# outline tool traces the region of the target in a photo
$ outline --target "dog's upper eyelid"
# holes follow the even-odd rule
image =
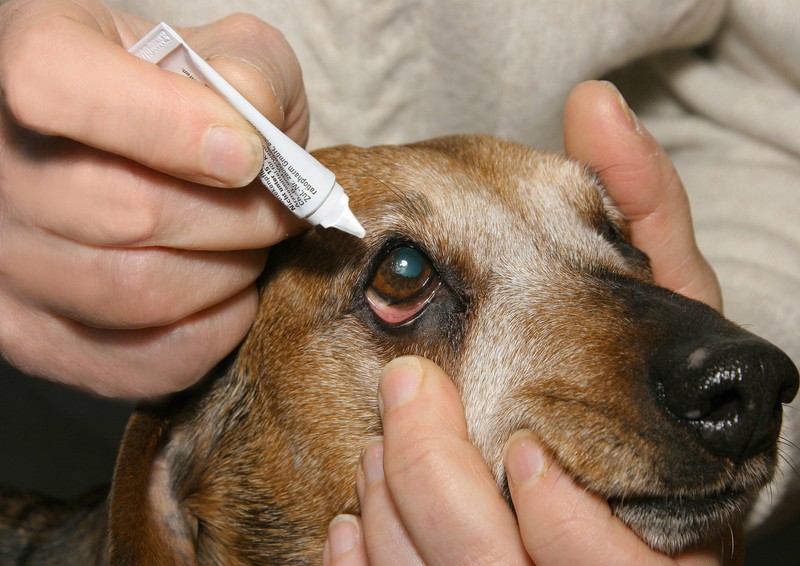
[[[603,237],[610,242],[615,244],[621,242],[629,243],[624,229],[616,224],[612,219],[606,218],[602,223],[598,229]]]

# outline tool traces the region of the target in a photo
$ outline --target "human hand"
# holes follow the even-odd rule
[[[544,566],[559,564],[737,564],[743,561],[740,531],[674,558],[654,552],[612,514],[607,501],[575,485],[571,478],[544,454],[529,431],[518,431],[506,445],[505,462],[516,519],[502,499],[490,471],[466,436],[464,414],[455,388],[440,369],[427,360],[401,361],[390,364],[381,379],[384,437],[366,446],[356,478],[363,517],[339,516],[331,523],[323,562],[332,565],[423,563],[534,563]],[[592,80],[577,87],[570,96],[565,111],[565,144],[568,155],[593,166],[630,220],[632,242],[650,256],[656,282],[721,310],[722,300],[716,276],[695,245],[687,196],[669,157],[632,114],[614,86]],[[421,367],[421,385],[396,402],[402,383],[413,382]]]
[[[146,397],[183,389],[204,375],[242,339],[256,314],[257,295],[254,283],[266,260],[265,248],[302,229],[302,224],[254,180],[262,162],[262,145],[254,129],[220,97],[206,87],[129,55],[126,50],[154,24],[113,10],[94,0],[13,0],[0,5],[0,310],[0,353],[21,370],[111,396]],[[299,64],[281,33],[250,16],[236,15],[202,27],[179,30],[186,40],[275,124],[302,145],[307,140],[308,114]]]
[[[632,243],[650,257],[655,282],[669,289],[705,303],[722,311],[722,295],[716,275],[697,247],[687,194],[671,159],[629,108],[619,92],[611,83],[600,81],[586,81],[573,89],[566,103],[564,113],[564,140],[566,153],[597,171],[602,181],[629,220]]]

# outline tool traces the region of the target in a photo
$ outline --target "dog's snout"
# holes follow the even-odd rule
[[[682,426],[687,427],[694,433],[703,447],[713,454],[739,461],[763,451],[774,444],[781,425],[782,405],[793,399],[798,387],[798,370],[788,356],[775,346],[758,338],[749,336],[745,338],[729,338],[676,349],[672,358],[660,360],[658,386],[665,408]]]

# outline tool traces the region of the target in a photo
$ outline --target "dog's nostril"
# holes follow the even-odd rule
[[[739,392],[734,389],[729,389],[708,398],[698,398],[695,405],[687,409],[685,413],[681,417],[689,421],[698,421],[703,420],[721,422],[725,422],[736,418],[736,412],[741,400]]]
[[[665,407],[681,425],[693,431],[702,445],[712,453],[737,460],[751,456],[773,445],[780,427],[783,403],[790,401],[797,389],[798,381],[797,369],[789,358],[776,347],[754,336],[741,339],[729,339],[695,348],[679,348],[661,357],[655,370],[660,396]]]

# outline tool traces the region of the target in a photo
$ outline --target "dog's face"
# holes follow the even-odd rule
[[[148,491],[173,502],[201,556],[226,556],[225,562],[306,559],[320,553],[328,521],[337,513],[357,510],[353,473],[365,440],[381,431],[376,398],[377,379],[383,365],[400,354],[424,355],[442,366],[459,387],[473,440],[503,487],[502,446],[515,429],[530,427],[553,456],[583,485],[610,499],[615,512],[653,547],[674,553],[711,533],[726,530],[773,474],[782,402],[788,402],[797,387],[796,368],[779,350],[730,324],[711,309],[651,285],[647,258],[627,243],[625,222],[592,175],[574,162],[489,138],[455,137],[405,147],[335,148],[317,153],[349,193],[353,210],[368,232],[363,241],[331,230],[316,229],[271,251],[258,318],[228,371],[172,415],[155,466],[168,479]]]

